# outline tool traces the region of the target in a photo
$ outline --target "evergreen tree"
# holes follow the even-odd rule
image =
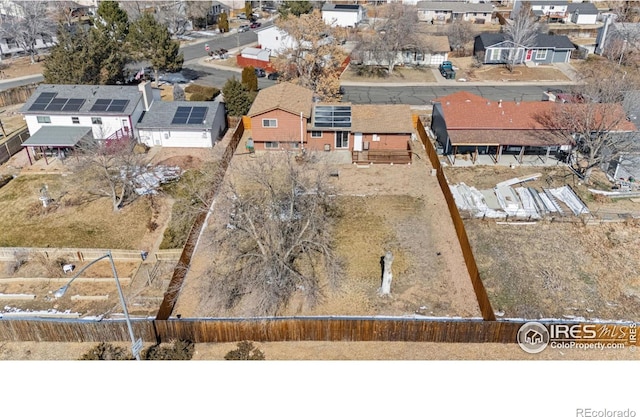
[[[149,61],[155,72],[155,79],[158,80],[158,71],[164,71],[175,72],[181,70],[184,59],[183,55],[179,50],[179,42],[172,40],[167,27],[157,22],[152,14],[144,14],[140,19],[136,21],[130,26],[129,33],[129,39],[133,59]]]
[[[108,1],[101,1],[97,10],[97,16],[93,20],[95,28],[106,34],[108,34],[111,39],[121,43],[125,41],[129,30],[129,19],[126,11],[120,8],[119,3],[116,1],[106,0]]]
[[[255,73],[255,69],[252,65],[247,67],[243,68],[242,75],[242,83],[248,91],[258,91],[258,81],[257,76]]]
[[[313,2],[307,1],[292,1],[284,0],[278,9],[278,13],[284,18],[291,14],[297,17],[301,15],[310,13],[313,9]]]
[[[218,28],[221,33],[229,32],[229,24],[228,17],[226,13],[227,12],[223,12],[219,15],[218,20]]]
[[[234,77],[233,79],[228,79],[223,88],[223,92],[224,100],[228,114],[231,116],[239,116],[246,115],[250,108],[255,97],[255,93],[250,93],[244,85]]]

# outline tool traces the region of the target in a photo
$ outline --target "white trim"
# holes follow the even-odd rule
[[[535,60],[544,60],[547,58],[547,54],[548,50],[546,49],[537,49],[535,52]],[[544,52],[544,54],[540,54],[543,52]]]

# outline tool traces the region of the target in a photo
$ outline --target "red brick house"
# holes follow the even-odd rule
[[[349,103],[314,103],[312,91],[303,87],[289,83],[281,83],[260,91],[247,115],[251,120],[252,139],[256,150],[279,149],[301,149],[332,152],[350,152],[353,162],[410,162],[410,152],[409,143],[414,129],[409,105],[357,105]]]

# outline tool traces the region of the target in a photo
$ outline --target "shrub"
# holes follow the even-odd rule
[[[191,95],[188,101],[211,101],[215,99],[220,93],[220,89],[210,86],[205,86],[197,84],[191,84],[184,88],[184,92]],[[198,94],[198,99],[193,97]]]
[[[206,97],[203,94],[199,93],[194,93],[190,95],[189,100],[190,101],[208,101]]]
[[[225,360],[265,360],[265,356],[263,352],[258,349],[259,348],[253,346],[253,342],[249,341],[242,341],[237,344],[237,349],[231,351],[227,353],[224,357]]]
[[[177,340],[163,346],[162,344],[153,346],[148,349],[143,353],[142,357],[147,360],[191,360],[193,356],[195,346],[193,342],[182,340]]]
[[[79,360],[132,360],[133,358],[128,350],[124,348],[112,345],[113,344],[102,342],[83,355]]]

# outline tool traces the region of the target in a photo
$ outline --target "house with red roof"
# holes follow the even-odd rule
[[[525,155],[538,155],[544,163],[552,156],[560,160],[576,145],[566,132],[570,127],[563,127],[545,121],[556,107],[570,104],[548,101],[493,101],[465,91],[461,91],[438,99],[433,105],[431,128],[437,139],[438,146],[444,155],[450,155],[451,164],[455,164],[456,155],[470,154],[474,163],[480,155],[490,155],[495,164],[499,162],[502,156],[506,154],[515,156],[516,160],[521,163]],[[624,132],[636,130],[632,123],[625,121],[616,125],[616,131]],[[573,103],[569,105],[577,106],[590,104]]]

